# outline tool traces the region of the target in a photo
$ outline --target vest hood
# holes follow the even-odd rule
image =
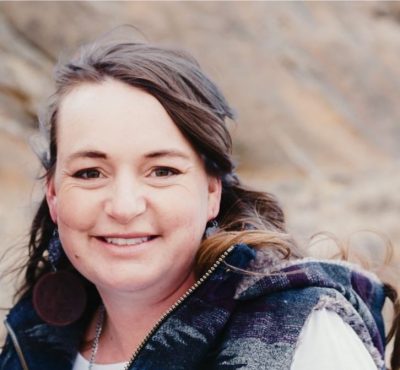
[[[237,289],[235,298],[241,301],[252,300],[262,296],[270,295],[279,292],[296,289],[317,288],[326,288],[331,294],[319,302],[315,309],[327,308],[336,312],[354,328],[354,322],[362,320],[368,329],[372,341],[381,354],[384,352],[385,332],[382,311],[386,296],[384,285],[375,274],[363,269],[358,265],[344,261],[328,260],[323,260],[312,258],[307,258],[292,260],[282,260],[273,249],[267,249],[255,252],[255,256],[248,266],[249,274],[244,276]],[[360,332],[357,333],[362,337],[368,336],[368,334]]]

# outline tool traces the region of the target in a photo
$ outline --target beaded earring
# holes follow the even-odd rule
[[[207,223],[207,226],[205,232],[205,238],[207,238],[214,234],[218,231],[219,227],[219,226],[218,222],[214,219]]]
[[[57,326],[63,326],[71,324],[81,317],[85,309],[87,300],[86,293],[81,281],[77,275],[69,271],[60,271],[56,268],[63,254],[63,251],[59,237],[57,228],[56,227],[49,242],[48,249],[48,259],[50,263],[52,271],[45,274],[36,282],[33,291],[33,303],[35,310],[39,317],[49,324]]]

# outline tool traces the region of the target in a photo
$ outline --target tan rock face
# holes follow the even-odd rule
[[[36,112],[52,91],[51,73],[54,64],[62,52],[124,23],[134,24],[152,41],[177,45],[192,52],[208,72],[220,85],[239,114],[238,123],[232,130],[240,173],[244,179],[259,188],[276,194],[287,214],[289,229],[306,244],[310,234],[326,229],[341,237],[360,228],[374,228],[391,239],[397,251],[400,238],[397,222],[400,213],[399,176],[400,138],[400,70],[397,65],[400,52],[400,8],[398,3],[366,2],[311,2],[301,3],[235,2],[2,2],[0,6],[0,216],[1,250],[22,241],[37,203],[41,185],[33,185],[40,170],[27,142],[37,126]],[[367,248],[382,250],[382,244],[371,237]],[[8,289],[2,300],[7,303],[12,287]]]

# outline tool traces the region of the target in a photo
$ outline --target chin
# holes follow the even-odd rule
[[[126,292],[133,293],[145,290],[154,286],[159,278],[152,278],[149,276],[144,276],[143,274],[125,275],[113,274],[112,276],[108,276],[98,277],[95,284],[99,290],[103,289],[108,291],[121,292],[121,293]]]

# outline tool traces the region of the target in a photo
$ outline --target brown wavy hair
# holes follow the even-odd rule
[[[273,247],[280,252],[283,258],[299,258],[305,255],[286,230],[283,210],[277,200],[272,194],[251,190],[243,185],[235,172],[235,165],[232,159],[232,141],[226,125],[226,120],[234,118],[234,112],[219,89],[201,69],[196,60],[184,51],[145,43],[109,41],[82,46],[68,62],[58,64],[55,70],[56,91],[50,99],[45,118],[41,123],[48,135],[49,146],[47,151],[40,156],[45,172],[44,178],[48,180],[53,176],[57,157],[57,119],[60,102],[66,94],[81,83],[100,83],[106,79],[112,78],[143,90],[158,99],[181,132],[203,159],[207,173],[222,180],[222,194],[220,211],[217,217],[219,232],[210,238],[205,239],[200,247],[196,262],[196,271],[199,276],[217,259],[220,254],[234,243],[243,242],[257,248]],[[45,197],[39,207],[31,225],[29,244],[29,258],[26,266],[24,282],[15,296],[20,298],[30,295],[37,280],[50,269],[46,251],[51,236],[56,226],[51,219]],[[98,303],[99,299],[95,286],[80,275],[87,288],[92,308]],[[79,274],[64,255],[59,269],[70,269]],[[392,362],[393,369],[399,369],[399,365],[395,358]],[[396,340],[397,352],[400,345],[398,337]],[[397,319],[400,310],[397,305]],[[395,328],[389,333],[394,334]]]

